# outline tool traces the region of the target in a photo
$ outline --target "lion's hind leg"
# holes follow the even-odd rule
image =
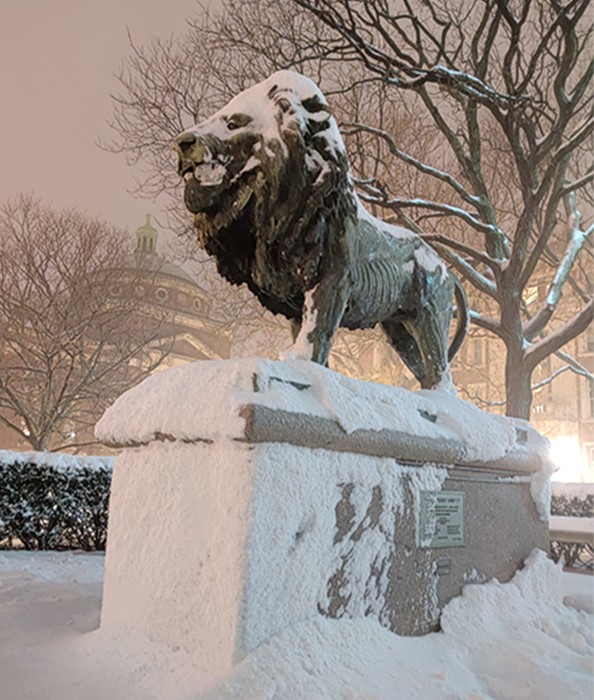
[[[412,330],[416,338],[424,369],[421,385],[425,389],[433,389],[438,388],[443,389],[456,396],[456,391],[452,382],[448,358],[448,332],[452,314],[451,306],[443,305],[439,309],[435,303],[427,303],[419,311],[414,321],[414,326]]]
[[[425,382],[425,369],[423,359],[418,344],[414,337],[405,326],[404,321],[388,320],[381,323],[382,328],[390,344],[421,385],[423,386]]]
[[[439,319],[432,317],[429,312],[422,311],[419,317],[409,321],[403,321],[389,320],[382,323],[382,327],[390,343],[420,384],[423,389],[433,389],[439,387],[455,395],[456,391],[452,384],[447,355],[447,339],[440,331]]]

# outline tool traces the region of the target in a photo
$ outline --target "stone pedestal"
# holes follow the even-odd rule
[[[288,627],[319,614],[334,617],[372,617],[397,634],[416,635],[438,629],[440,609],[468,583],[492,579],[509,580],[534,547],[548,548],[548,524],[539,518],[531,490],[542,476],[537,434],[524,425],[513,427],[522,442],[491,463],[459,463],[469,449],[452,434],[447,438],[430,429],[420,437],[396,429],[367,427],[345,430],[340,412],[328,408],[328,394],[321,401],[318,381],[324,382],[327,370],[301,368],[301,379],[277,363],[241,365],[227,392],[217,389],[210,402],[206,398],[218,385],[204,366],[193,378],[181,370],[161,375],[125,395],[99,424],[98,433],[104,440],[126,445],[116,462],[112,492],[101,627],[130,630],[195,655],[197,664],[213,674],[223,672],[264,641]],[[444,415],[442,406],[433,413],[425,408],[426,420],[437,425]],[[160,408],[163,414],[176,404],[184,419],[152,413]],[[326,408],[317,410],[305,401],[307,391]],[[133,424],[141,405],[148,418]],[[121,431],[127,415],[132,426],[127,436]],[[195,404],[183,396],[204,396]],[[192,404],[195,416],[189,421],[186,414]],[[192,380],[204,383],[190,390]]]

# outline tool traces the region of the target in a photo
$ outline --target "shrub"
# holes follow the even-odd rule
[[[589,485],[579,484],[554,484],[551,505],[551,515],[587,518],[594,518],[594,493]],[[562,560],[566,568],[582,570],[594,572],[594,548],[591,544],[560,541],[554,541],[550,542],[550,552],[554,561]]]
[[[48,453],[17,453],[0,451],[0,548],[22,547],[29,549],[63,549],[104,550],[106,541],[109,493],[113,458],[88,458]]]
[[[594,517],[594,495],[588,494],[582,497],[575,495],[553,495],[551,502],[551,514],[561,516],[586,517]]]

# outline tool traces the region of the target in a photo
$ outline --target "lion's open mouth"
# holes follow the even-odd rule
[[[181,173],[187,183],[191,178],[196,180],[201,187],[216,187],[223,184],[228,173],[227,168],[220,162],[214,160],[210,162],[198,164],[192,167],[187,168]]]
[[[203,226],[207,220],[212,230],[219,230],[228,228],[246,209],[253,196],[255,183],[242,181],[231,191],[224,192],[221,197],[209,207],[201,207],[194,211],[191,205],[193,204],[192,198],[196,187],[200,188],[200,198],[203,199],[203,191],[193,178],[186,183],[185,198],[188,209],[195,214],[195,224]]]

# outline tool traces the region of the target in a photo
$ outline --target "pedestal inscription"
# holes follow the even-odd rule
[[[464,546],[464,492],[458,491],[429,492],[425,491],[420,494],[419,538],[421,547],[426,548],[455,547]]]

